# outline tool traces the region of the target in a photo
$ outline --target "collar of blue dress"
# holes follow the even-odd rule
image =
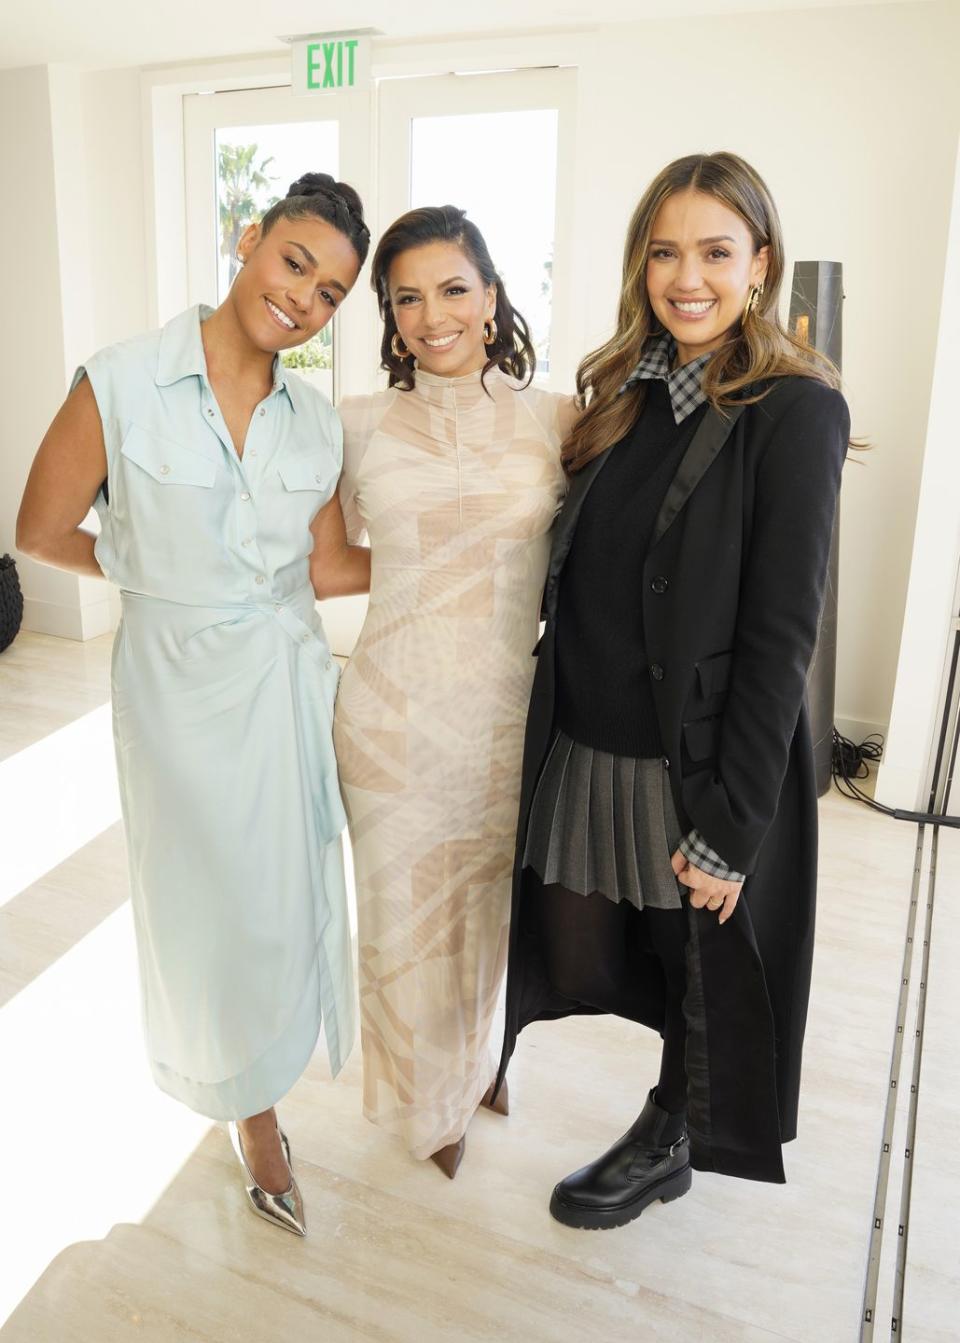
[[[206,304],[199,304],[179,314],[164,325],[161,331],[157,369],[155,381],[158,386],[169,386],[186,377],[197,376],[208,383],[206,362],[201,335],[201,323],[211,316],[214,310]],[[286,371],[278,354],[273,362],[273,391],[285,390],[292,409],[296,410],[295,400],[288,385]]]

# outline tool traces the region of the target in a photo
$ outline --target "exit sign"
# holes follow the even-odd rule
[[[367,87],[370,81],[370,41],[368,37],[338,34],[329,36],[320,35],[298,40],[292,45],[292,87],[295,94],[326,94]]]

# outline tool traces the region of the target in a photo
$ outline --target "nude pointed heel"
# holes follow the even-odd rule
[[[464,1154],[465,1148],[465,1137],[461,1137],[458,1142],[444,1146],[437,1151],[431,1154],[430,1158],[450,1180],[454,1179]]]

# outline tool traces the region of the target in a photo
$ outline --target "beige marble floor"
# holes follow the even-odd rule
[[[122,834],[114,824],[0,909],[0,1067],[5,1097],[0,1142],[6,1161],[0,1231],[1,1343],[194,1343],[279,1343],[287,1338],[402,1343],[660,1340],[669,1343],[856,1340],[916,832],[833,795],[824,800],[821,899],[799,1140],[786,1150],[788,1185],[776,1188],[699,1174],[689,1195],[614,1233],[577,1233],[552,1222],[545,1207],[553,1181],[592,1156],[631,1121],[654,1074],[658,1041],[631,1024],[604,1018],[538,1024],[524,1033],[511,1073],[512,1116],[477,1115],[457,1181],[413,1160],[360,1118],[360,1063],[356,1053],[335,1084],[320,1054],[282,1108],[311,1222],[307,1241],[281,1235],[248,1214],[225,1135],[161,1097],[150,1085],[139,1044]],[[931,970],[905,1313],[905,1337],[936,1343],[960,1336],[960,1278],[956,1253],[960,1196],[960,1070],[956,1052],[959,835],[940,847],[945,876]],[[0,661],[0,758],[104,702],[108,671],[107,640],[86,647],[24,635]]]
[[[83,642],[24,632],[0,656],[0,761],[102,704],[109,695],[109,673],[112,635]]]

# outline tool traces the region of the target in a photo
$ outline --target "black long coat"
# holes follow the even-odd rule
[[[817,797],[804,687],[818,627],[840,476],[849,436],[849,416],[842,395],[811,378],[778,379],[763,400],[723,417],[709,407],[663,499],[639,587],[651,681],[673,798],[683,831],[696,827],[730,866],[748,875],[733,918],[721,927],[715,914],[688,908],[687,993],[683,1006],[687,1022],[688,1121],[694,1167],[754,1179],[783,1182],[781,1144],[796,1135],[801,1055],[811,972],[817,863]],[[553,734],[557,595],[583,501],[609,457],[608,450],[575,475],[556,525],[544,598],[545,632],[541,640],[525,738],[501,1079],[522,1028],[531,1021],[595,1010],[561,996],[548,981],[524,889],[522,861],[531,800]],[[630,978],[638,1021],[660,1030],[664,1014],[663,974],[651,951],[644,949],[639,922]]]

